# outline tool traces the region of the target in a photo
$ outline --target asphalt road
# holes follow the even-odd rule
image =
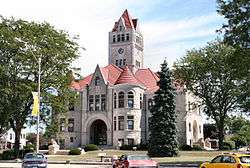
[[[50,164],[49,163],[48,168],[111,168],[111,166],[107,165],[86,165],[72,164],[68,165],[64,164]],[[160,168],[197,168],[199,167],[198,164],[194,164],[188,163],[190,164],[162,164],[161,163]],[[21,168],[21,163],[0,163],[0,168]]]

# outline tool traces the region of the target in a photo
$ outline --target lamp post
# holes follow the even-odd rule
[[[36,140],[37,138],[36,142],[37,140],[36,147],[36,153],[39,153],[39,127],[40,111],[40,84],[41,80],[40,82],[41,78],[40,80],[41,74],[41,59],[39,56],[38,61],[38,104],[39,106],[37,116],[37,135]]]

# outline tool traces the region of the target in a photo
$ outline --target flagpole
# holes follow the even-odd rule
[[[38,106],[37,121],[37,136],[36,140],[37,138],[36,149],[36,153],[39,153],[39,125],[40,109],[40,84],[41,80],[40,82],[41,72],[41,59],[39,56],[38,63]]]

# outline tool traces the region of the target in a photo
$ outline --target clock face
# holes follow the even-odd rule
[[[119,48],[118,51],[119,54],[121,54],[125,51],[124,50],[123,48]]]

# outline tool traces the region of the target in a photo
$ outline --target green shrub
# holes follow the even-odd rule
[[[141,145],[137,145],[137,150],[148,150],[148,144],[139,144]]]
[[[203,150],[201,146],[199,145],[193,145],[192,150],[196,151],[200,151]]]
[[[11,160],[16,158],[16,152],[13,150],[5,150],[7,151],[3,151],[2,155],[2,159],[5,160]]]
[[[85,146],[84,149],[85,152],[90,151],[98,150],[99,149],[97,145],[93,144],[89,144]]]
[[[125,145],[125,144],[121,146],[120,149],[121,150],[132,150],[134,146],[135,147],[136,146],[129,145]]]
[[[223,142],[223,150],[232,150],[232,148],[231,144],[227,142]]]
[[[25,153],[30,153],[34,152],[35,148],[35,145],[31,144],[27,144],[24,148],[24,153],[27,154]]]
[[[185,151],[191,151],[192,149],[192,147],[190,145],[184,144],[180,146],[179,149]]]
[[[233,141],[225,141],[226,144],[230,144],[229,145],[231,149],[235,149],[235,142]]]
[[[78,148],[73,148],[69,151],[69,155],[80,155],[81,154],[81,150]]]

